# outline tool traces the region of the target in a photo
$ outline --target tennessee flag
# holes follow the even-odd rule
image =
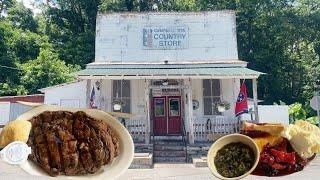
[[[239,94],[237,98],[235,110],[235,115],[238,116],[244,113],[248,113],[248,107],[247,98],[247,94],[246,87],[244,83],[242,83]]]

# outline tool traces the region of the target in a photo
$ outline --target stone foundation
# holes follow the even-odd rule
[[[200,158],[208,156],[207,155],[207,153],[212,143],[196,143],[192,145],[188,144],[187,147],[188,162],[192,164],[193,158],[198,158],[202,159]]]
[[[135,153],[153,153],[153,144],[147,144],[149,145],[142,143],[144,144],[140,143],[134,143],[135,149]]]
[[[149,145],[139,143],[135,143],[135,156],[130,168],[152,168],[153,166],[153,144],[147,144]],[[205,167],[206,165],[206,161],[207,153],[209,149],[213,142],[205,143],[196,142],[196,143],[192,145],[190,144],[187,145],[187,162],[195,164],[195,167]],[[165,144],[162,145],[165,146]]]
[[[130,169],[148,169],[153,168],[153,145],[151,144],[147,144],[134,142],[135,148],[135,155],[133,161],[130,166]]]
[[[132,169],[148,169],[153,168],[153,155],[149,153],[135,153],[135,154],[134,158],[129,168]]]

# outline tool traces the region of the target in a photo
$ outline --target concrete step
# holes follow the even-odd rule
[[[192,162],[195,167],[208,167],[207,162],[207,158],[205,157],[200,157],[202,158],[195,157],[197,158],[192,158]]]
[[[182,141],[183,137],[184,136],[154,136],[153,139],[154,137],[154,141],[163,140],[173,140]]]
[[[153,159],[155,163],[171,162],[180,163],[185,163],[186,161],[186,157],[155,157],[154,155]]]
[[[184,151],[154,151],[153,154],[154,156],[159,157],[186,157],[186,152]]]
[[[183,151],[187,148],[183,145],[184,146],[180,145],[169,145],[171,146],[167,145],[159,144],[155,144],[154,146],[154,150],[157,151]]]
[[[170,146],[170,145],[177,146],[185,146],[185,143],[182,141],[177,141],[167,140],[169,141],[161,140],[162,141],[158,140],[153,142],[155,143],[153,144],[158,145],[163,145]]]
[[[135,153],[134,156],[134,158],[129,168],[132,169],[149,169],[153,167],[153,155],[148,153]]]

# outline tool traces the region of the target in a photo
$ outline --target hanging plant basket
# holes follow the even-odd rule
[[[113,109],[116,111],[120,111],[125,104],[123,101],[118,100],[114,100],[113,103]]]
[[[225,111],[230,109],[230,103],[226,101],[221,101],[223,102],[217,102],[213,103],[213,106],[212,107],[214,111],[221,112],[219,113],[225,112]]]

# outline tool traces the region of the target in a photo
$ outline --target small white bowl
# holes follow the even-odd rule
[[[222,137],[218,139],[215,143],[212,144],[208,152],[207,157],[207,163],[209,168],[213,175],[220,179],[224,179],[231,180],[241,179],[249,175],[256,167],[259,161],[260,154],[259,149],[257,145],[252,138],[249,137],[245,135],[239,134],[231,134]],[[231,143],[235,143],[236,142],[240,142],[249,146],[253,151],[255,156],[255,160],[254,164],[250,170],[244,174],[240,176],[231,178],[224,177],[218,173],[218,172],[214,163],[214,160],[218,150],[222,148],[226,145]]]

